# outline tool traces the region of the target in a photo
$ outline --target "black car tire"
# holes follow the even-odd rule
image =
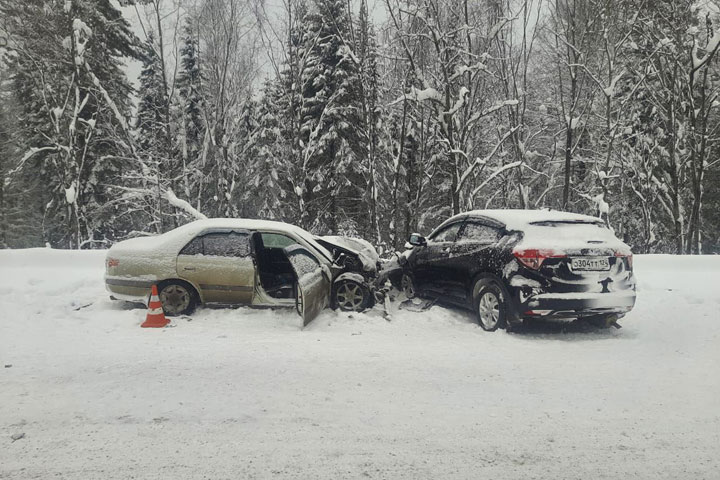
[[[401,278],[400,285],[400,289],[405,295],[408,299],[412,299],[417,297],[417,291],[415,282],[413,277],[409,272],[404,272]]]
[[[508,315],[508,299],[504,288],[495,279],[484,277],[477,280],[473,289],[473,303],[474,311],[478,318],[478,324],[483,330],[492,332],[498,329],[502,329],[506,328]]]
[[[366,285],[350,279],[346,279],[338,282],[334,285],[332,297],[333,308],[338,308],[343,311],[353,311],[360,312],[368,308],[371,302],[371,294],[370,290]]]
[[[193,286],[186,282],[179,280],[172,280],[163,282],[158,285],[158,295],[163,305],[163,310],[166,316],[170,316],[183,315],[192,313],[199,302],[199,297]]]

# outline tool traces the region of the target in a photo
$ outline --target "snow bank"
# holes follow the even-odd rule
[[[146,311],[108,300],[102,282],[104,251],[0,250],[0,365],[0,478],[138,478],[286,478],[501,479],[655,478],[659,479],[716,478],[720,463],[717,447],[720,442],[720,313],[720,257],[637,256],[638,302],[619,330],[598,331],[576,328],[534,327],[515,334],[482,332],[470,314],[436,305],[423,313],[397,309],[399,302],[391,302],[389,322],[378,309],[363,314],[326,311],[304,330],[294,310],[200,309],[191,317],[174,318],[171,329],[141,330]]]
[[[0,271],[8,275],[18,273],[18,269],[31,268],[52,270],[64,268],[79,269],[104,269],[104,260],[107,250],[64,250],[48,248],[31,248],[15,250],[0,249]]]

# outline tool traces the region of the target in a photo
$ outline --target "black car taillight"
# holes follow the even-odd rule
[[[626,260],[626,264],[629,270],[632,270],[633,266],[633,257],[632,253],[619,252],[615,252],[615,257],[618,258],[623,258]]]
[[[568,256],[564,253],[549,249],[514,249],[513,254],[520,263],[529,268],[536,270],[540,268],[545,260],[549,258],[565,258]]]

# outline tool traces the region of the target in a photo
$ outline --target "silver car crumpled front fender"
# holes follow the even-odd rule
[[[372,290],[374,285],[369,284],[366,280],[361,274],[354,272],[344,272],[336,277],[333,281],[333,285],[334,285],[344,280],[351,280],[366,286]]]

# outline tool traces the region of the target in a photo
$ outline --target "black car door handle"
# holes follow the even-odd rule
[[[183,269],[187,271],[194,271],[197,269],[194,267],[184,267]]]

